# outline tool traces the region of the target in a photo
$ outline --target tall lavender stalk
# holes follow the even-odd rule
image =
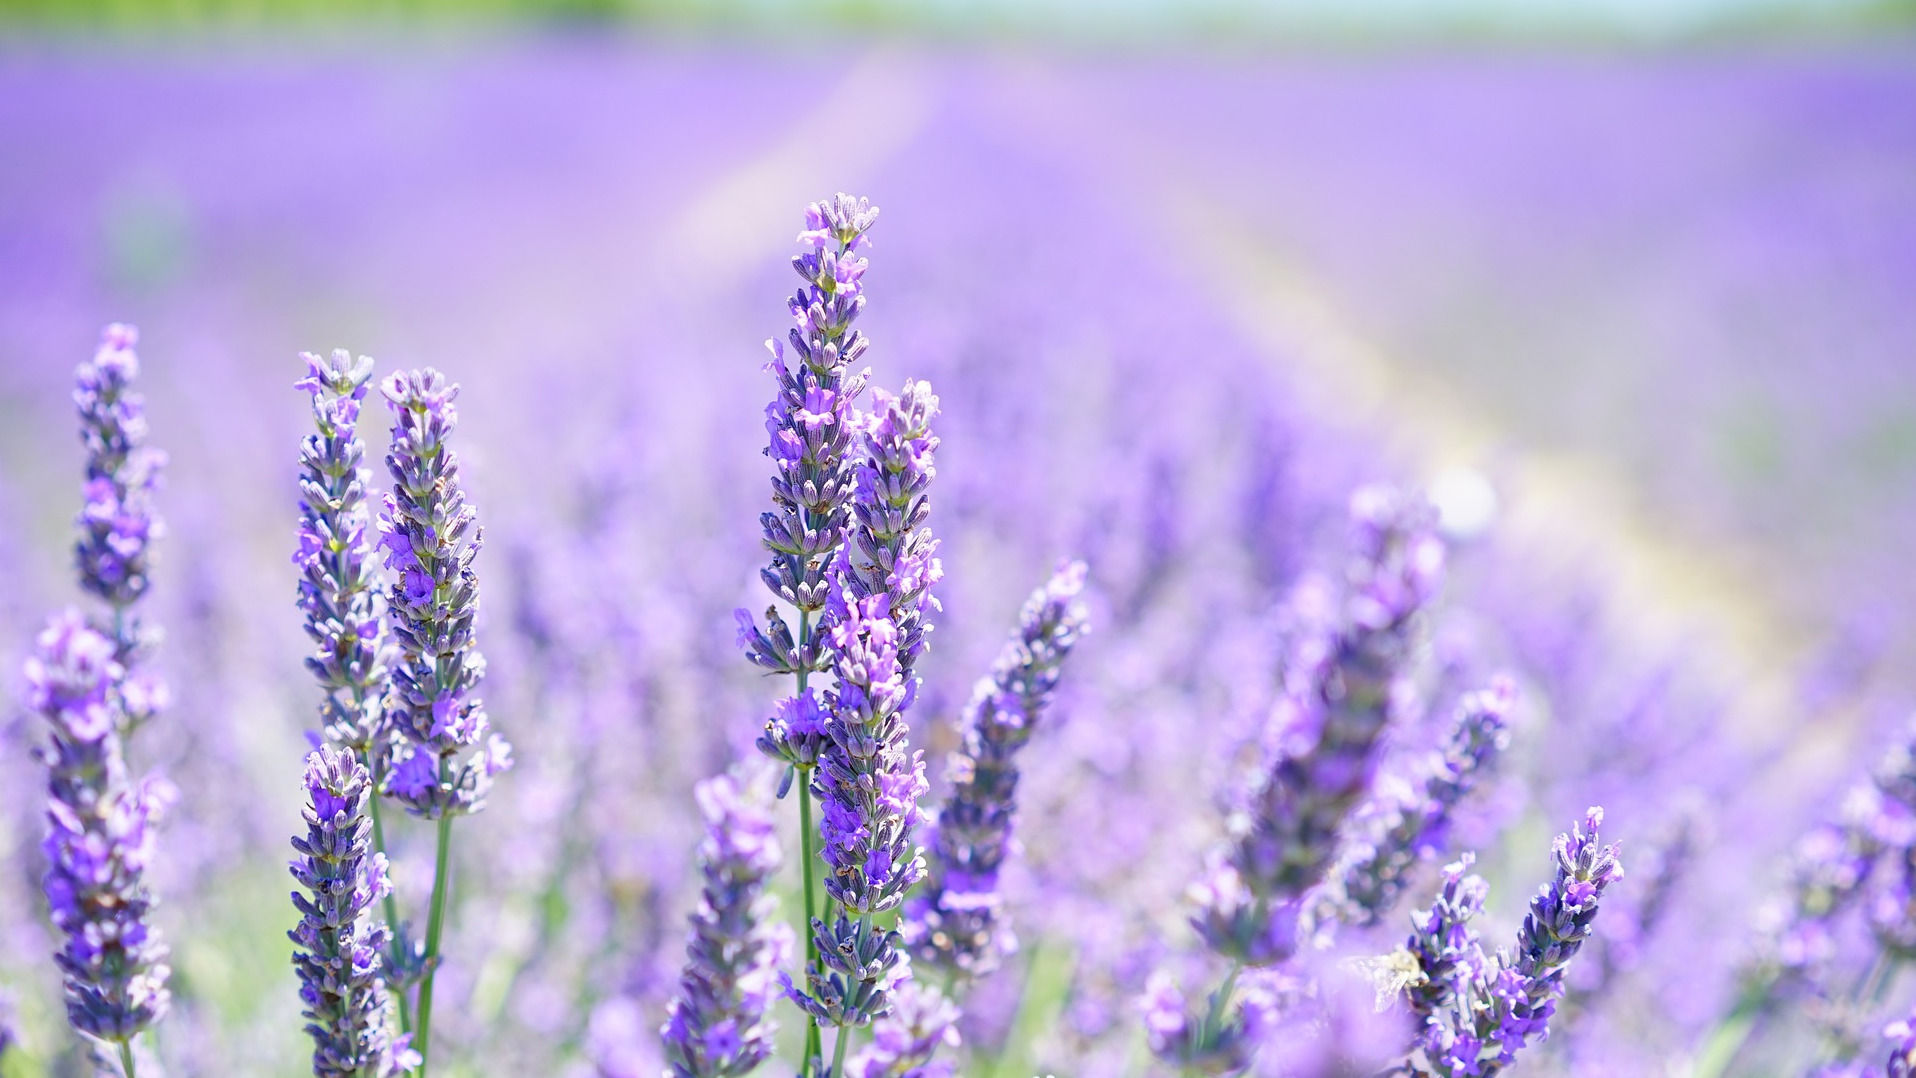
[[[686,965],[661,1033],[671,1073],[676,1078],[721,1078],[749,1073],[771,1053],[776,1026],[767,1013],[778,992],[778,974],[792,947],[790,927],[773,921],[777,904],[765,888],[780,866],[781,856],[774,826],[762,793],[729,773],[701,782],[694,791],[707,829],[698,855],[704,882],[699,906],[692,915]]]
[[[116,1045],[128,1078],[134,1070],[132,1039],[162,1018],[169,1004],[167,950],[149,920],[154,899],[144,879],[153,851],[154,824],[174,795],[169,785],[153,777],[138,783],[129,780],[121,742],[125,707],[115,643],[87,626],[79,612],[69,610],[53,619],[38,639],[37,654],[26,662],[29,704],[48,721],[51,737],[40,755],[49,770],[48,833],[43,845],[49,864],[43,885],[54,923],[66,938],[55,958],[63,973],[69,1022],[77,1031]]]
[[[1418,960],[1421,980],[1410,989],[1413,1009],[1426,1020],[1414,1053],[1402,1064],[1410,1073],[1448,1078],[1493,1078],[1510,1065],[1521,1048],[1545,1037],[1563,988],[1567,965],[1591,935],[1599,903],[1606,888],[1624,875],[1616,846],[1601,843],[1602,809],[1591,808],[1582,822],[1554,842],[1555,875],[1533,900],[1514,949],[1487,959],[1467,929],[1468,920],[1481,906],[1482,883],[1471,876],[1459,884],[1447,877],[1445,896],[1418,925],[1407,947]],[[1454,891],[1464,892],[1463,905],[1447,913]]]
[[[1240,965],[1267,966],[1282,962],[1296,950],[1308,894],[1330,871],[1344,823],[1371,787],[1382,737],[1405,691],[1403,680],[1414,650],[1419,613],[1435,594],[1445,558],[1426,502],[1382,487],[1360,489],[1351,501],[1354,549],[1341,616],[1327,635],[1308,635],[1296,645],[1273,726],[1282,736],[1272,764],[1259,778],[1247,802],[1229,821],[1230,844],[1193,892],[1199,907],[1193,924],[1213,950]]]
[[[291,841],[298,856],[289,868],[301,888],[291,896],[302,920],[288,935],[297,947],[292,960],[299,975],[308,1033],[314,1041],[313,1071],[317,1078],[394,1078],[421,1062],[409,1047],[409,1037],[393,1038],[389,1025],[390,1000],[379,967],[389,932],[369,915],[373,904],[390,893],[385,856],[370,848],[372,791],[369,772],[352,752],[326,745],[308,756],[304,780],[308,798],[305,835]]]
[[[1016,943],[1000,912],[999,873],[1011,842],[1020,770],[1017,756],[1034,734],[1061,675],[1064,660],[1088,627],[1088,615],[1080,598],[1087,569],[1083,561],[1064,564],[1028,598],[1020,613],[1019,627],[1001,651],[990,674],[976,684],[964,716],[959,745],[946,766],[951,787],[929,833],[930,869],[925,886],[909,905],[903,931],[916,959],[953,974],[974,977],[990,971]]]
[[[429,1060],[433,994],[449,880],[449,845],[452,819],[481,810],[494,777],[511,765],[510,746],[491,730],[481,698],[474,694],[485,672],[485,660],[474,644],[473,627],[478,605],[477,579],[471,567],[483,540],[460,483],[457,455],[446,442],[457,424],[457,386],[431,368],[395,374],[380,386],[394,417],[387,467],[395,483],[379,520],[387,567],[396,573],[387,604],[397,651],[385,710],[397,734],[394,764],[383,789],[420,818],[437,820],[434,884],[430,901],[415,1027],[422,1076]]]
[[[151,632],[139,619],[136,604],[149,591],[153,544],[165,531],[152,501],[167,459],[163,451],[148,447],[144,398],[132,388],[141,366],[135,349],[139,334],[133,326],[115,323],[105,328],[96,354],[77,369],[74,397],[87,458],[83,508],[77,520],[80,532],[74,553],[82,588],[104,601],[111,610],[110,633],[120,665],[129,673],[150,642]],[[138,725],[146,717],[136,709],[123,716],[130,725]]]
[[[375,546],[366,498],[372,482],[357,424],[373,372],[373,361],[339,349],[329,356],[302,353],[309,375],[295,384],[310,395],[316,429],[302,441],[298,543],[292,562],[300,569],[297,598],[307,632],[317,647],[304,661],[324,691],[320,726],[328,742],[347,748],[367,770],[373,795],[368,801],[374,854],[385,856],[386,844],[379,795],[389,758],[391,730],[382,706],[389,682],[376,599],[377,581],[369,561]],[[394,977],[401,1029],[411,1030],[402,977]],[[397,906],[389,887],[382,896],[388,926],[398,925]]]
[[[812,924],[817,914],[814,881],[813,773],[827,742],[823,708],[810,676],[827,668],[826,645],[818,624],[834,584],[834,570],[850,519],[855,475],[851,455],[857,434],[855,402],[864,390],[868,374],[850,370],[869,345],[854,324],[866,305],[862,285],[869,231],[879,212],[866,201],[842,194],[808,207],[798,242],[807,248],[791,263],[803,282],[787,303],[795,323],[784,343],[774,337],[766,342],[779,392],[766,409],[767,455],[773,462],[773,510],[761,515],[763,541],[772,557],[760,576],[773,595],[798,610],[797,632],[770,606],[763,631],[746,611],[738,611],[739,639],[750,661],[772,672],[794,675],[794,693],[778,704],[758,744],[761,751],[791,766],[780,796],[796,778],[799,792],[804,936],[808,969],[816,958]],[[808,1020],[805,1072],[821,1048],[816,1017]]]

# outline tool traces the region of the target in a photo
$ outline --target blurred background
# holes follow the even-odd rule
[[[1737,821],[1703,867],[1773,892],[1789,841],[1863,771],[1916,685],[1916,41],[1909,0],[1294,0],[895,0],[414,0],[406,3],[0,0],[0,652],[10,682],[45,612],[80,600],[68,566],[81,465],[70,381],[106,321],[138,323],[154,443],[171,454],[156,609],[177,704],[135,750],[185,789],[156,869],[181,997],[157,1050],[177,1074],[300,1071],[284,862],[316,690],[304,676],[291,564],[303,351],[349,347],[392,369],[433,364],[463,383],[461,447],[484,523],[491,709],[521,761],[461,847],[448,1073],[658,1073],[651,1040],[679,963],[695,833],[688,787],[749,747],[774,695],[731,650],[731,608],[760,606],[762,339],[783,332],[791,239],[805,203],[848,189],[882,206],[867,284],[876,384],[928,376],[946,403],[935,523],[946,541],[945,606],[915,732],[936,755],[1027,592],[1062,555],[1090,558],[1100,629],[1073,670],[1055,741],[1026,787],[1030,947],[968,1020],[969,1073],[1142,1074],[1129,999],[1147,968],[1191,947],[1176,900],[1218,825],[1211,797],[1275,683],[1278,600],[1338,542],[1349,487],[1378,478],[1426,486],[1457,548],[1449,611],[1432,637],[1431,708],[1490,669],[1518,669],[1536,706],[1501,812],[1517,873],[1499,912],[1515,917],[1551,830],[1601,796],[1630,842],[1687,811],[1644,790],[1695,789]],[[9,710],[0,730],[0,982],[23,1032],[0,1075],[83,1074],[62,1021],[38,881],[37,721]],[[1641,1074],[1700,1050],[1756,915],[1694,903],[1695,991],[1646,977],[1607,1012],[1644,1058],[1555,1037],[1542,1072]],[[420,830],[397,860],[401,896],[422,902],[430,838]],[[1154,806],[1155,827],[1109,817],[1128,802]]]

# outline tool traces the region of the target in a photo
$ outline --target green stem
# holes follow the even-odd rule
[[[370,814],[373,826],[374,852],[385,857],[387,849],[384,837],[381,810],[379,763],[376,753],[368,752],[372,765],[371,796],[369,800]],[[389,887],[383,899],[383,907],[389,931],[396,935],[399,930],[396,898]],[[392,993],[396,1000],[402,1034],[411,1032],[410,1010],[406,994],[403,989]]]
[[[434,984],[447,894],[451,815],[442,813],[439,820],[434,881],[425,944],[425,971],[420,987],[417,1026],[414,1048],[420,1053],[421,1061],[416,1073],[419,1078],[425,1078],[430,1047],[430,1035]]]
[[[814,879],[814,861],[816,856],[809,775],[811,768],[798,768],[804,908],[804,921],[799,927],[803,944],[807,971],[817,963],[816,941],[811,926],[815,916]],[[807,690],[810,670],[805,658],[811,632],[810,611],[800,609],[797,639],[798,653],[801,663],[796,675],[796,693],[801,696]],[[822,1036],[817,1017],[808,1014],[805,1052],[798,1078],[809,1078],[814,1060],[822,1053]]]
[[[124,1073],[124,1078],[136,1078],[136,1066],[130,1038],[119,1042],[119,1054]]]
[[[1716,1027],[1698,1055],[1692,1073],[1695,1078],[1720,1078],[1741,1053],[1754,1031],[1768,998],[1767,990],[1754,986],[1745,992],[1733,1010]]]
[[[837,1033],[830,1073],[831,1078],[840,1078],[844,1059],[854,1026],[840,1026]]]

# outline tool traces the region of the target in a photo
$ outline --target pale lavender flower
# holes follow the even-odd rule
[[[1194,927],[1218,954],[1253,965],[1275,965],[1296,951],[1307,894],[1326,878],[1345,822],[1371,786],[1382,736],[1407,692],[1404,680],[1416,644],[1419,615],[1434,596],[1443,571],[1444,554],[1430,506],[1419,498],[1381,487],[1366,487],[1351,497],[1353,548],[1341,609],[1327,633],[1304,632],[1294,643],[1284,690],[1271,723],[1280,736],[1272,765],[1260,775],[1246,806],[1231,817],[1229,850],[1213,860],[1199,889]]]
[[[390,1023],[391,1002],[379,967],[389,940],[387,928],[373,919],[372,908],[389,892],[385,857],[371,850],[370,776],[350,751],[326,745],[307,756],[304,780],[308,803],[304,812],[306,833],[291,840],[298,857],[288,867],[301,889],[291,895],[302,921],[287,934],[296,946],[292,961],[300,979],[306,1030],[314,1042],[312,1068],[317,1078],[392,1078],[419,1064],[418,1055],[410,1050],[408,1037],[393,1038]]]
[[[765,889],[781,863],[780,849],[765,799],[749,784],[729,773],[700,782],[695,792],[707,831],[698,854],[704,881],[700,902],[690,919],[692,928],[683,975],[661,1031],[670,1074],[678,1078],[717,1078],[748,1073],[771,1053],[776,1025],[768,1016],[769,1005],[779,996],[778,970],[788,957],[793,939],[789,927],[776,921],[777,901]]]
[[[949,1078],[955,1072],[955,1062],[934,1058],[940,1048],[955,1049],[961,1044],[956,1025],[960,1009],[936,988],[907,978],[893,994],[890,1011],[872,1024],[872,1040],[852,1055],[845,1063],[843,1078]]]
[[[473,642],[479,590],[472,566],[484,538],[460,483],[458,457],[447,442],[457,422],[457,386],[431,368],[395,374],[381,385],[394,419],[387,467],[395,483],[379,521],[387,568],[395,573],[388,599],[391,631],[399,650],[385,707],[396,732],[404,737],[384,789],[424,819],[475,812],[482,808],[494,776],[511,765],[510,746],[492,731],[477,688],[485,673],[485,660]],[[461,753],[476,747],[477,753],[462,760]]]
[[[840,550],[837,570],[851,599],[862,600],[881,593],[887,596],[888,615],[897,630],[900,668],[908,678],[927,646],[927,610],[937,610],[937,601],[929,592],[943,577],[937,542],[929,527],[929,487],[936,474],[934,455],[940,441],[930,430],[939,402],[925,381],[908,381],[898,397],[875,389],[874,410],[864,425],[860,458],[856,465],[852,511],[856,522],[848,541]]]
[[[81,534],[74,550],[82,586],[112,608],[112,634],[122,665],[129,666],[143,643],[143,632],[132,606],[149,590],[153,543],[165,534],[152,501],[167,459],[163,452],[146,446],[147,424],[143,397],[132,388],[141,366],[134,348],[139,334],[133,326],[114,324],[106,327],[94,357],[77,368],[74,398],[78,410],[82,441],[87,451],[85,503],[77,521]]]
[[[1017,756],[1035,732],[1059,680],[1064,660],[1087,629],[1087,613],[1080,598],[1087,569],[1082,561],[1066,563],[1029,597],[1020,613],[1020,625],[1000,653],[991,673],[976,684],[961,726],[961,743],[946,765],[951,788],[929,834],[930,871],[925,888],[910,903],[903,928],[909,946],[921,961],[968,977],[988,972],[1016,943],[1000,912],[999,872],[1010,847],[1020,771]]]
[[[1411,1011],[1423,1024],[1451,1004],[1481,959],[1481,947],[1470,922],[1482,912],[1489,886],[1471,871],[1475,855],[1468,853],[1445,868],[1442,889],[1429,909],[1412,916],[1412,932],[1404,948],[1417,972],[1403,990]]]
[[[369,561],[375,544],[365,498],[373,480],[364,463],[365,449],[357,427],[372,372],[372,359],[339,350],[326,357],[303,353],[310,374],[295,385],[311,395],[316,431],[303,440],[301,451],[298,548],[292,559],[301,571],[297,597],[307,632],[317,646],[305,663],[326,692],[321,728],[330,740],[349,747],[362,762],[376,769],[375,744],[383,749],[384,722],[381,708],[387,674],[381,649],[379,614],[375,605],[376,582]]]
[[[1323,926],[1335,921],[1361,926],[1375,924],[1388,914],[1408,882],[1409,873],[1420,860],[1439,855],[1448,844],[1452,812],[1475,785],[1479,776],[1508,743],[1507,717],[1516,695],[1513,682],[1500,677],[1488,689],[1467,695],[1458,706],[1456,719],[1446,743],[1419,765],[1421,789],[1394,789],[1374,800],[1374,807],[1360,818],[1312,908],[1313,920]]]
[[[1916,1019],[1903,1019],[1890,1024],[1885,1030],[1885,1037],[1893,1044],[1885,1069],[1885,1078],[1911,1078],[1916,1075]]]
[[[167,951],[149,917],[155,901],[144,879],[153,855],[155,824],[174,792],[163,780],[130,781],[121,745],[121,670],[113,641],[89,628],[76,610],[56,616],[39,638],[37,654],[26,663],[29,704],[49,723],[51,739],[40,754],[49,771],[48,834],[42,845],[49,865],[43,884],[54,924],[66,935],[56,959],[64,975],[68,1016],[73,1028],[102,1040],[124,1044],[163,1017],[169,1004]]]
[[[1275,986],[1254,970],[1239,980],[1233,992],[1233,1002],[1220,1008],[1214,996],[1204,1014],[1195,1014],[1171,975],[1161,970],[1153,973],[1139,1002],[1148,1047],[1156,1058],[1183,1071],[1209,1075],[1239,1074],[1249,1066],[1259,1047],[1275,1028],[1279,1013],[1279,999]]]

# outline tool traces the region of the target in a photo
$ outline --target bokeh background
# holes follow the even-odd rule
[[[848,189],[883,207],[867,282],[877,384],[929,377],[945,402],[934,525],[945,538],[944,606],[914,733],[935,755],[1027,592],[1060,556],[1091,560],[1096,621],[1025,787],[1026,862],[1011,884],[1027,944],[967,1017],[964,1074],[1144,1074],[1131,1002],[1147,970],[1194,953],[1178,897],[1217,830],[1215,794],[1274,691],[1285,592],[1340,545],[1344,497],[1362,480],[1426,485],[1443,509],[1457,564],[1427,662],[1429,709],[1498,668],[1518,673],[1529,701],[1507,778],[1475,825],[1509,922],[1542,870],[1547,835],[1598,799],[1627,843],[1654,851],[1673,827],[1708,824],[1662,937],[1618,952],[1619,982],[1533,1064],[1538,1073],[1682,1073],[1706,1048],[1793,837],[1830,810],[1916,692],[1916,7],[1906,2],[1769,0],[985,3],[603,0],[274,3],[0,2],[0,655],[10,684],[45,612],[79,600],[68,555],[81,471],[69,379],[107,320],[138,323],[154,441],[171,453],[156,606],[175,711],[142,734],[135,759],[183,788],[156,871],[180,1000],[155,1044],[172,1074],[295,1074],[303,1068],[283,872],[316,690],[304,676],[291,561],[303,350],[351,347],[391,369],[433,364],[463,383],[461,444],[483,522],[490,707],[521,762],[461,837],[440,1063],[448,1074],[657,1074],[652,1037],[677,970],[696,839],[689,785],[748,749],[773,697],[731,648],[731,609],[758,605],[762,338],[782,332],[791,240],[805,202]],[[0,981],[22,1032],[0,1075],[84,1074],[62,1020],[41,899],[36,722],[9,705],[0,732]],[[401,899],[423,903],[431,836],[400,836]],[[1814,1050],[1787,1030],[1738,1073],[1783,1074]]]

